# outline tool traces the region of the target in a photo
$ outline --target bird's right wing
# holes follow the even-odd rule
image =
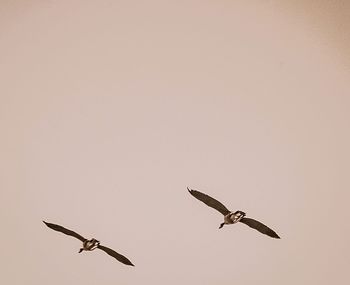
[[[262,233],[271,237],[274,238],[280,239],[280,238],[277,233],[265,225],[258,221],[250,218],[243,217],[240,221],[241,222],[247,225],[252,228],[257,230]]]
[[[122,263],[127,265],[134,266],[129,259],[113,250],[107,247],[100,245],[97,247],[102,250],[111,256],[115,258]]]
[[[46,225],[47,226],[52,229],[56,231],[58,231],[70,236],[72,236],[84,242],[86,239],[77,233],[62,226],[56,224],[48,223],[44,221],[43,221]]]
[[[226,215],[231,212],[221,203],[215,199],[207,195],[196,190],[192,190],[188,188],[187,188],[190,194],[207,205],[207,206],[211,207],[215,209],[224,215]]]

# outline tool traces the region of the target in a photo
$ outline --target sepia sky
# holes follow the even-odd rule
[[[0,6],[0,160],[1,284],[82,284],[86,285],[105,284],[170,284],[240,284],[244,285],[347,284],[349,280],[348,268],[350,261],[349,191],[350,187],[350,5],[348,1],[193,1],[67,1],[17,1],[1,0]],[[270,239],[241,223],[217,229],[223,218],[219,213],[193,198],[186,190],[187,186],[204,192],[220,200],[231,210],[242,210],[271,227],[281,236],[281,240]],[[78,253],[80,241],[48,229],[41,220],[63,225],[88,238],[94,237],[130,259],[136,267],[126,267],[101,251]]]

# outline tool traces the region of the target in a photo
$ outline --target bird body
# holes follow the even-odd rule
[[[100,241],[99,241],[94,238],[93,238],[89,240],[83,237],[77,233],[62,226],[55,224],[50,223],[43,221],[45,225],[54,230],[57,231],[61,232],[67,235],[72,236],[78,239],[83,243],[83,247],[79,249],[79,254],[83,251],[91,251],[96,249],[97,248],[102,250],[122,263],[126,264],[127,265],[134,266],[129,259],[122,255],[107,247],[100,245]]]
[[[92,240],[86,240],[83,242],[83,246],[80,250],[79,253],[83,251],[91,251],[99,247],[100,243],[99,241],[94,238],[90,239]]]
[[[222,203],[215,199],[199,191],[187,188],[189,192],[192,196],[206,204],[208,206],[218,211],[224,215],[224,222],[220,224],[219,228],[221,228],[225,225],[231,224],[235,224],[239,222],[243,223],[256,230],[260,232],[273,238],[280,238],[277,233],[265,225],[260,222],[250,218],[246,218],[246,213],[242,211],[237,211],[233,212],[228,210]]]
[[[237,212],[231,212],[224,216],[224,224],[234,224],[240,221],[246,214],[244,212],[240,211],[235,211]]]

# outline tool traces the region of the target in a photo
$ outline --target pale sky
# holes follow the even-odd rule
[[[298,284],[348,284],[350,257],[349,195],[350,183],[350,37],[350,5],[348,1],[153,1],[24,1],[0,1],[0,158],[1,284],[85,284],[139,284],[160,285],[196,284],[200,285],[229,284],[293,285]],[[218,228],[224,217],[187,194],[187,186],[212,195],[232,210],[242,210],[271,227],[281,236],[281,240],[271,239],[241,224]],[[88,238],[94,237],[129,258],[136,267],[124,266],[100,250],[78,254],[80,241],[48,229],[41,220],[63,225]]]

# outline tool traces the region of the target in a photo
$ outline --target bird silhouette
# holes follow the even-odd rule
[[[224,222],[220,224],[219,228],[221,228],[225,225],[232,224],[239,222],[243,223],[252,228],[260,232],[273,238],[281,239],[280,238],[277,233],[265,225],[258,221],[251,218],[246,218],[246,213],[239,211],[232,212],[225,207],[222,203],[215,199],[199,191],[190,189],[187,187],[188,191],[192,196],[206,204],[208,206],[218,211],[224,215]]]
[[[46,226],[54,230],[76,238],[83,242],[83,246],[84,247],[80,248],[79,253],[83,251],[91,251],[97,248],[102,250],[122,263],[127,265],[134,266],[129,259],[113,250],[107,247],[100,245],[100,241],[97,240],[93,238],[89,240],[83,237],[77,233],[62,226],[56,224],[50,223],[43,221]]]

